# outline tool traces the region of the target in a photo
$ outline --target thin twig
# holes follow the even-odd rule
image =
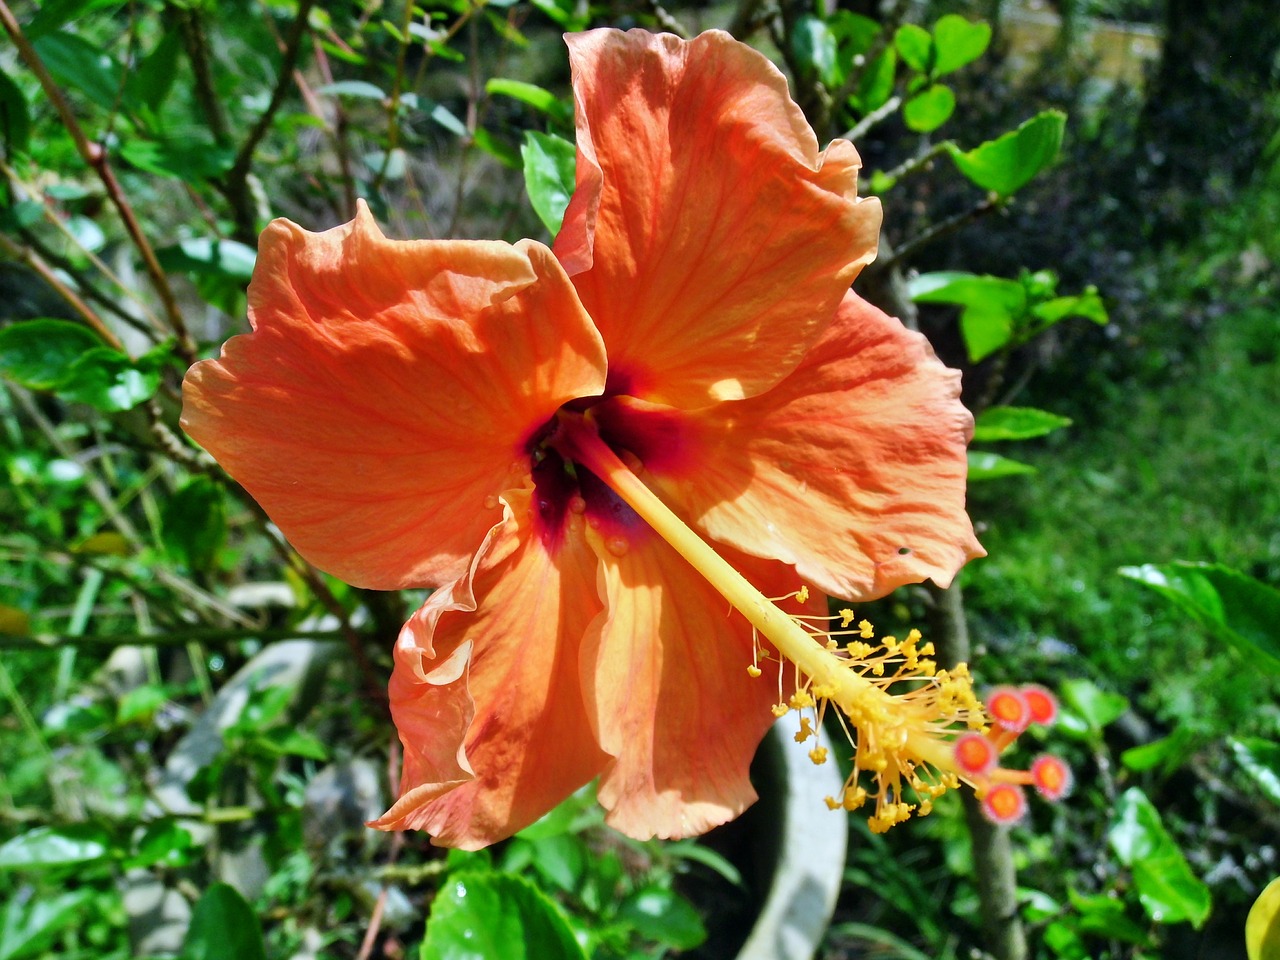
[[[109,344],[118,350],[124,350],[120,340],[101,318],[79,295],[68,287],[34,250],[16,243],[0,232],[0,249],[29,266],[35,272],[96,332]]]
[[[220,146],[228,144],[230,138],[220,102],[213,83],[207,50],[207,41],[199,9],[196,5],[185,8],[176,8],[181,36],[187,56],[192,68],[195,85],[195,96],[216,143]]]
[[[915,236],[905,241],[886,259],[875,261],[866,269],[870,272],[880,272],[908,259],[922,248],[976,220],[1000,206],[999,198],[993,194],[970,209],[938,222]]]
[[[663,29],[685,40],[689,39],[692,35],[688,29],[657,0],[648,0],[648,6],[655,19]]]
[[[248,183],[254,154],[259,144],[268,132],[293,80],[306,30],[310,10],[315,0],[300,0],[295,18],[285,44],[277,80],[268,104],[242,144],[223,183],[223,192],[231,205],[236,224],[235,238],[251,245],[257,233],[256,224]]]
[[[0,0],[0,22],[13,40],[22,59],[37,77],[44,91],[56,109],[84,162],[96,172],[141,258],[164,309],[167,318],[177,338],[179,351],[188,363],[194,362],[195,349],[167,278],[151,246],[108,161],[107,151],[87,138],[65,97],[4,0]]]
[[[902,103],[902,96],[894,95],[880,107],[868,114],[840,137],[855,143],[860,139],[870,130],[897,111]]]

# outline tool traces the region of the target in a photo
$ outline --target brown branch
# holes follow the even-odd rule
[[[905,261],[925,246],[963,227],[1001,206],[1000,199],[993,194],[970,209],[938,222],[915,236],[905,241],[890,255],[882,260],[875,261],[867,269],[867,273],[880,273]]]
[[[151,246],[109,163],[106,149],[88,139],[61,91],[4,0],[0,0],[0,22],[15,44],[22,59],[37,77],[44,91],[56,109],[84,162],[96,172],[142,259],[145,268],[160,299],[169,323],[177,338],[179,351],[189,364],[195,360],[195,347],[182,317],[172,290]]]
[[[267,106],[242,144],[230,170],[222,184],[222,191],[231,206],[236,225],[235,238],[247,244],[252,244],[257,234],[257,225],[248,184],[254,153],[271,126],[293,80],[307,26],[309,12],[315,0],[300,0],[296,16],[285,44],[277,81]]]
[[[686,40],[692,36],[691,32],[657,0],[648,0],[648,5],[653,16],[662,29]]]
[[[191,65],[195,82],[194,92],[198,103],[217,144],[221,146],[229,143],[230,137],[225,118],[214,85],[207,52],[207,41],[199,9],[195,6],[184,9],[177,9],[177,14],[181,36],[187,57]]]
[[[24,263],[34,271],[96,332],[114,348],[123,351],[123,344],[92,308],[74,291],[67,286],[38,254],[30,248],[16,243],[0,232],[0,247],[12,256]]]

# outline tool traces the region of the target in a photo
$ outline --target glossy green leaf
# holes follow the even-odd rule
[[[865,68],[856,90],[849,98],[850,106],[863,115],[870,113],[882,106],[889,100],[893,93],[897,62],[897,55],[894,47],[888,46]]]
[[[586,960],[586,956],[559,907],[533,885],[519,876],[497,873],[458,873],[450,876],[434,899],[420,954],[421,960]]]
[[[72,365],[69,376],[56,389],[59,396],[70,401],[88,404],[103,412],[120,412],[132,409],[152,397],[159,387],[161,362],[143,357],[135,361],[118,351],[108,347],[97,347],[86,352]]]
[[[35,40],[85,14],[96,10],[124,6],[127,0],[49,0],[41,5],[25,31],[29,40]]]
[[[0,870],[28,870],[84,864],[100,861],[111,856],[110,838],[102,828],[87,824],[56,827],[48,826],[35,827],[15,836],[0,846]]]
[[[370,82],[359,80],[344,80],[323,85],[315,89],[316,94],[330,96],[372,100],[380,102],[387,100],[389,96],[381,88]]]
[[[1114,819],[1108,833],[1108,840],[1119,861],[1131,870],[1141,903],[1151,919],[1161,923],[1191,922],[1195,927],[1202,926],[1212,905],[1208,887],[1195,877],[1180,850],[1165,829],[1158,812],[1141,790],[1135,787],[1127,790],[1119,799]]]
[[[949,153],[958,171],[977,186],[1003,196],[1010,196],[1055,160],[1060,149],[1066,117],[1061,111],[1045,111],[995,140],[989,141],[969,151],[963,151],[954,145],[949,145]]]
[[[201,475],[192,478],[184,484],[164,503],[161,513],[161,529],[162,541],[170,554],[180,559],[192,570],[205,571],[212,569],[218,551],[225,541],[227,530],[226,511],[222,488],[209,477]]]
[[[927,30],[915,24],[908,23],[900,26],[894,35],[894,44],[903,62],[912,69],[920,73],[928,73],[932,65],[934,54],[934,39]]]
[[[534,209],[552,236],[558,233],[575,184],[576,149],[573,143],[558,136],[528,131],[521,149],[526,189]]]
[[[0,917],[0,960],[31,960],[45,955],[59,933],[68,928],[83,925],[85,908],[103,895],[99,891],[92,889],[82,889],[71,892],[30,898],[10,897]]]
[[[229,148],[221,148],[189,138],[171,141],[158,141],[133,138],[125,142],[120,149],[120,156],[137,169],[160,176],[175,178],[194,185],[220,176],[230,170],[234,162],[234,151]]]
[[[882,26],[876,20],[845,9],[838,9],[826,18],[827,25],[837,37],[841,55],[847,63],[869,52],[875,41],[882,31]]]
[[[1258,738],[1246,738],[1228,740],[1237,763],[1258,787],[1263,795],[1273,804],[1280,806],[1280,744]]]
[[[184,943],[181,960],[266,960],[260,924],[252,908],[235,888],[223,883],[215,883],[207,889],[195,907]]]
[[[948,120],[953,113],[956,105],[955,95],[950,88],[945,85],[935,83],[909,99],[903,104],[903,119],[909,129],[922,133],[932,132]]]
[[[179,74],[179,65],[182,54],[182,36],[179,30],[166,30],[155,47],[128,73],[126,81],[126,92],[133,101],[154,111],[159,110],[171,91]]]
[[[1121,694],[1103,690],[1091,681],[1083,679],[1071,679],[1063,682],[1059,689],[1063,703],[1086,723],[1091,732],[1098,733],[1119,718],[1129,707],[1129,700]]]
[[[116,109],[122,89],[122,72],[120,66],[106,52],[76,35],[64,31],[40,36],[33,45],[53,77],[60,85],[74,90],[101,108],[108,110]]]
[[[940,18],[934,26],[934,42],[936,57],[933,69],[934,76],[941,76],[955,71],[975,60],[985,52],[990,42],[992,33],[990,25],[984,21],[972,22],[957,14],[949,14]]]
[[[577,32],[585,29],[589,21],[588,15],[580,9],[576,0],[531,0],[533,6],[542,12],[560,27],[569,32]]]
[[[485,85],[486,94],[505,96],[532,107],[559,122],[567,125],[572,123],[573,117],[572,107],[549,90],[531,83],[507,78],[491,78]]]
[[[973,438],[975,442],[1022,440],[1043,436],[1070,425],[1072,421],[1068,418],[1034,408],[996,406],[983,411],[976,419]]]
[[[1253,666],[1273,674],[1280,673],[1280,591],[1246,575],[1223,565],[1177,561],[1172,563],[1121,568],[1122,575],[1148,587],[1180,609],[1216,637],[1234,646],[1251,661]]]
[[[234,240],[198,237],[185,240],[174,246],[166,247],[156,253],[161,265],[167,271],[226,278],[245,283],[251,278],[256,259],[256,253],[252,247]]]
[[[1038,472],[1034,466],[989,452],[969,450],[967,454],[968,462],[968,481],[971,483],[1019,475],[1029,475]]]
[[[125,864],[129,869],[159,865],[173,868],[185,866],[198,856],[200,851],[196,847],[191,833],[177,822],[170,820],[160,820],[149,825],[137,843],[135,855]]]
[[[0,375],[30,389],[41,390],[53,389],[67,380],[75,363],[87,352],[104,346],[98,335],[83,325],[61,320],[36,319],[16,323],[0,330]]]
[[[27,102],[20,88],[4,72],[0,70],[0,140],[3,144],[6,152],[22,153],[26,151],[29,142],[30,130],[30,118]]]
[[[1069,317],[1082,317],[1100,325],[1106,325],[1109,321],[1109,316],[1096,287],[1088,286],[1084,292],[1076,296],[1056,297],[1034,305],[1031,312],[1046,327]]]
[[[1280,877],[1271,881],[1264,889],[1251,908],[1247,917],[1245,929],[1246,949],[1248,960],[1280,960]]]
[[[1195,736],[1183,728],[1178,728],[1170,735],[1147,744],[1127,749],[1121,755],[1121,763],[1128,769],[1138,772],[1144,772],[1159,769],[1163,775],[1167,775],[1182,766],[1190,756],[1195,746]]]
[[[588,863],[589,856],[581,838],[569,832],[550,836],[531,842],[533,846],[532,862],[541,877],[553,886],[570,893],[578,889]]]
[[[796,20],[792,33],[792,50],[797,62],[814,75],[828,88],[838,87],[845,81],[838,57],[838,41],[836,35],[823,19],[807,14]]]
[[[908,291],[913,301],[925,303],[949,303],[963,306],[960,321],[961,330],[971,361],[977,362],[1008,345],[1013,339],[1016,322],[1026,314],[1027,298],[1025,287],[1021,283],[1002,278],[947,271],[922,274],[909,282]]]
[[[687,899],[672,890],[656,886],[649,886],[633,893],[624,900],[619,911],[619,919],[628,923],[643,936],[679,950],[693,949],[705,941],[708,933],[697,912]]]
[[[446,107],[442,104],[425,105],[429,117],[437,124],[459,137],[465,137],[468,133],[465,123]]]

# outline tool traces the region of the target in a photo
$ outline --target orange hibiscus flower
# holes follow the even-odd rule
[[[944,586],[968,559],[981,554],[963,506],[970,417],[958,400],[958,374],[941,366],[923,338],[849,292],[850,282],[875,253],[880,205],[856,197],[857,151],[842,140],[821,151],[778,70],[762,56],[718,31],[688,41],[636,31],[599,30],[569,38],[577,116],[578,182],[553,252],[538,242],[389,241],[362,205],[354,222],[316,235],[282,219],[265,230],[249,295],[252,333],[229,340],[220,359],[195,365],[185,383],[184,427],[256,498],[305,559],[350,583],[375,589],[435,588],[398,637],[389,701],[404,747],[402,795],[375,826],[427,829],[439,843],[473,848],[513,834],[594,777],[610,824],[635,837],[692,835],[733,817],[753,801],[748,762],[775,714],[837,704],[858,729],[857,764],[877,777],[875,821],[884,827],[908,813],[904,784],[929,797],[955,780],[989,776],[954,761],[952,725],[986,723],[964,677],[937,672],[915,639],[842,647],[814,626],[820,591],[858,601],[928,578]],[[834,805],[854,806],[868,794],[855,775]],[[890,683],[919,674],[933,679],[894,697]],[[796,664],[762,679],[762,660]]]

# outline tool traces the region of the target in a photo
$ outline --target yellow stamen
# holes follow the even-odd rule
[[[796,669],[796,693],[771,708],[775,716],[813,707],[818,718],[828,702],[834,703],[852,724],[853,768],[839,803],[850,811],[872,798],[876,805],[868,823],[874,831],[882,831],[908,818],[918,808],[904,799],[904,790],[910,789],[923,802],[959,784],[952,744],[960,728],[985,729],[986,717],[963,664],[949,672],[919,658],[934,651],[931,644],[919,648],[920,633],[912,631],[904,642],[888,636],[878,649],[864,642],[874,637],[873,625],[865,619],[858,624],[859,640],[842,647],[827,642],[831,636],[783,612],[676,516],[599,437],[588,415],[563,414],[557,443],[563,453],[583,465],[604,482],[682,556]],[[802,742],[815,732],[808,717],[804,717],[795,739]],[[816,746],[809,755],[816,764],[826,760],[826,748]],[[847,628],[854,618],[851,610],[840,611],[841,626]],[[932,804],[921,803],[918,812],[926,812]]]

